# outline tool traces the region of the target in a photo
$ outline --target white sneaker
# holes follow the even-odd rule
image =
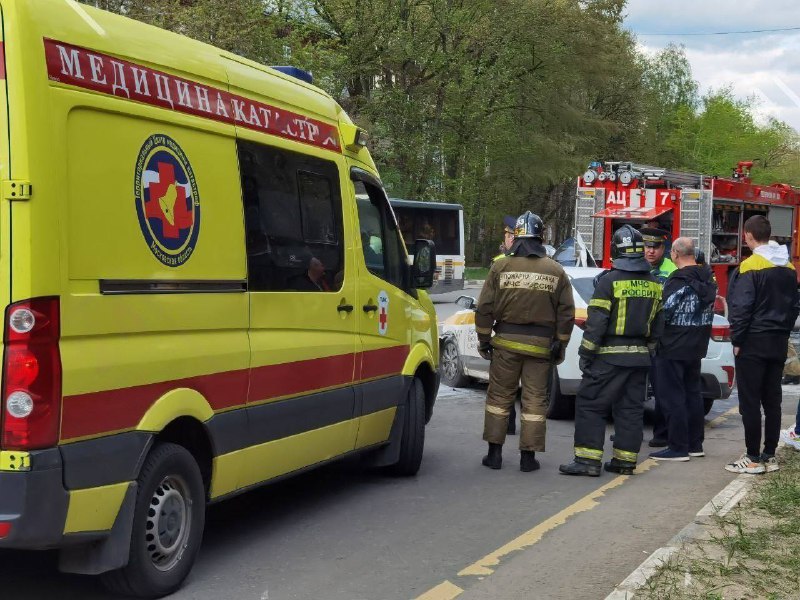
[[[773,472],[779,470],[779,465],[776,458],[774,456],[762,461],[766,473]]]
[[[748,456],[745,452],[739,459],[726,465],[725,469],[730,472],[737,473],[758,474],[762,474],[766,472],[766,468],[764,464],[758,461],[754,461],[748,457]]]

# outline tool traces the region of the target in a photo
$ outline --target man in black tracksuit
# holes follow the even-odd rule
[[[782,391],[781,386],[782,373],[787,353],[788,337],[798,315],[799,303],[796,272],[789,258],[786,247],[770,241],[771,225],[765,217],[758,215],[749,218],[744,225],[745,241],[754,253],[742,263],[729,283],[728,301],[739,394],[739,408],[745,431],[746,452],[738,459],[725,466],[726,470],[738,473],[762,473],[778,470],[778,464],[774,456],[780,433]],[[764,411],[764,446],[761,452],[761,407]]]
[[[667,426],[667,448],[650,454],[653,459],[668,461],[689,461],[691,456],[698,457],[703,456],[704,424],[704,405],[701,392],[701,361],[707,352],[712,328],[717,287],[711,268],[696,264],[693,241],[688,238],[679,238],[672,244],[671,257],[678,267],[665,282],[663,297],[665,328],[660,340],[654,366],[659,384],[655,391],[657,400],[663,411]]]
[[[613,268],[597,277],[594,294],[589,304],[582,343],[579,349],[580,365],[583,377],[576,399],[574,450],[575,456],[573,463],[561,465],[559,470],[564,474],[599,476],[602,462],[606,420],[613,413],[615,426],[613,458],[604,464],[607,471],[631,475],[636,466],[643,435],[643,415],[647,375],[655,347],[663,328],[663,317],[661,307],[662,287],[650,272],[650,266],[644,258],[644,244],[641,234],[631,226],[625,225],[615,232],[612,242]]]

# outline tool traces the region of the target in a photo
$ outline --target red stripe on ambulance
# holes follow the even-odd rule
[[[194,389],[204,396],[214,411],[245,406],[244,399],[248,397],[248,369],[192,377],[168,381],[64,397],[62,406],[61,441],[134,428],[157,400],[171,390],[182,388]],[[287,396],[297,396],[353,383],[353,354],[346,354],[253,368],[249,371],[250,383],[249,399],[252,403]],[[400,374],[409,352],[409,346],[397,346],[355,354],[356,381]]]

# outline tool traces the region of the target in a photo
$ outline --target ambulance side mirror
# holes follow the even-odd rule
[[[435,244],[430,240],[418,239],[415,244],[414,251],[414,257],[411,269],[411,288],[422,289],[433,287],[434,275],[436,268],[436,261]]]

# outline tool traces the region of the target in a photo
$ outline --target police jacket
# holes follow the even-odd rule
[[[660,263],[651,269],[651,273],[658,281],[660,283],[664,284],[669,276],[678,268],[671,259],[664,257]]]
[[[746,344],[749,336],[760,334],[776,334],[788,336],[797,318],[799,306],[796,272],[789,259],[786,247],[770,242],[770,244],[756,248],[753,255],[744,260],[733,276],[729,284],[728,301],[732,343],[736,348]]]
[[[675,270],[666,281],[663,292],[663,307],[665,327],[658,346],[658,357],[676,360],[701,360],[707,353],[712,328],[717,287],[710,267],[694,265]]]
[[[551,345],[556,340],[560,340],[564,348],[568,344],[574,325],[574,304],[572,287],[561,265],[546,256],[514,256],[501,257],[493,263],[481,292],[476,310],[475,323],[479,342],[484,343],[491,340],[492,346],[548,360],[551,358]]]
[[[635,272],[612,269],[597,278],[594,294],[589,303],[583,338],[579,351],[580,356],[590,358],[601,357],[609,363],[622,366],[650,366],[650,352],[655,350],[656,344],[663,330],[664,323],[661,303],[662,287],[651,273]]]

